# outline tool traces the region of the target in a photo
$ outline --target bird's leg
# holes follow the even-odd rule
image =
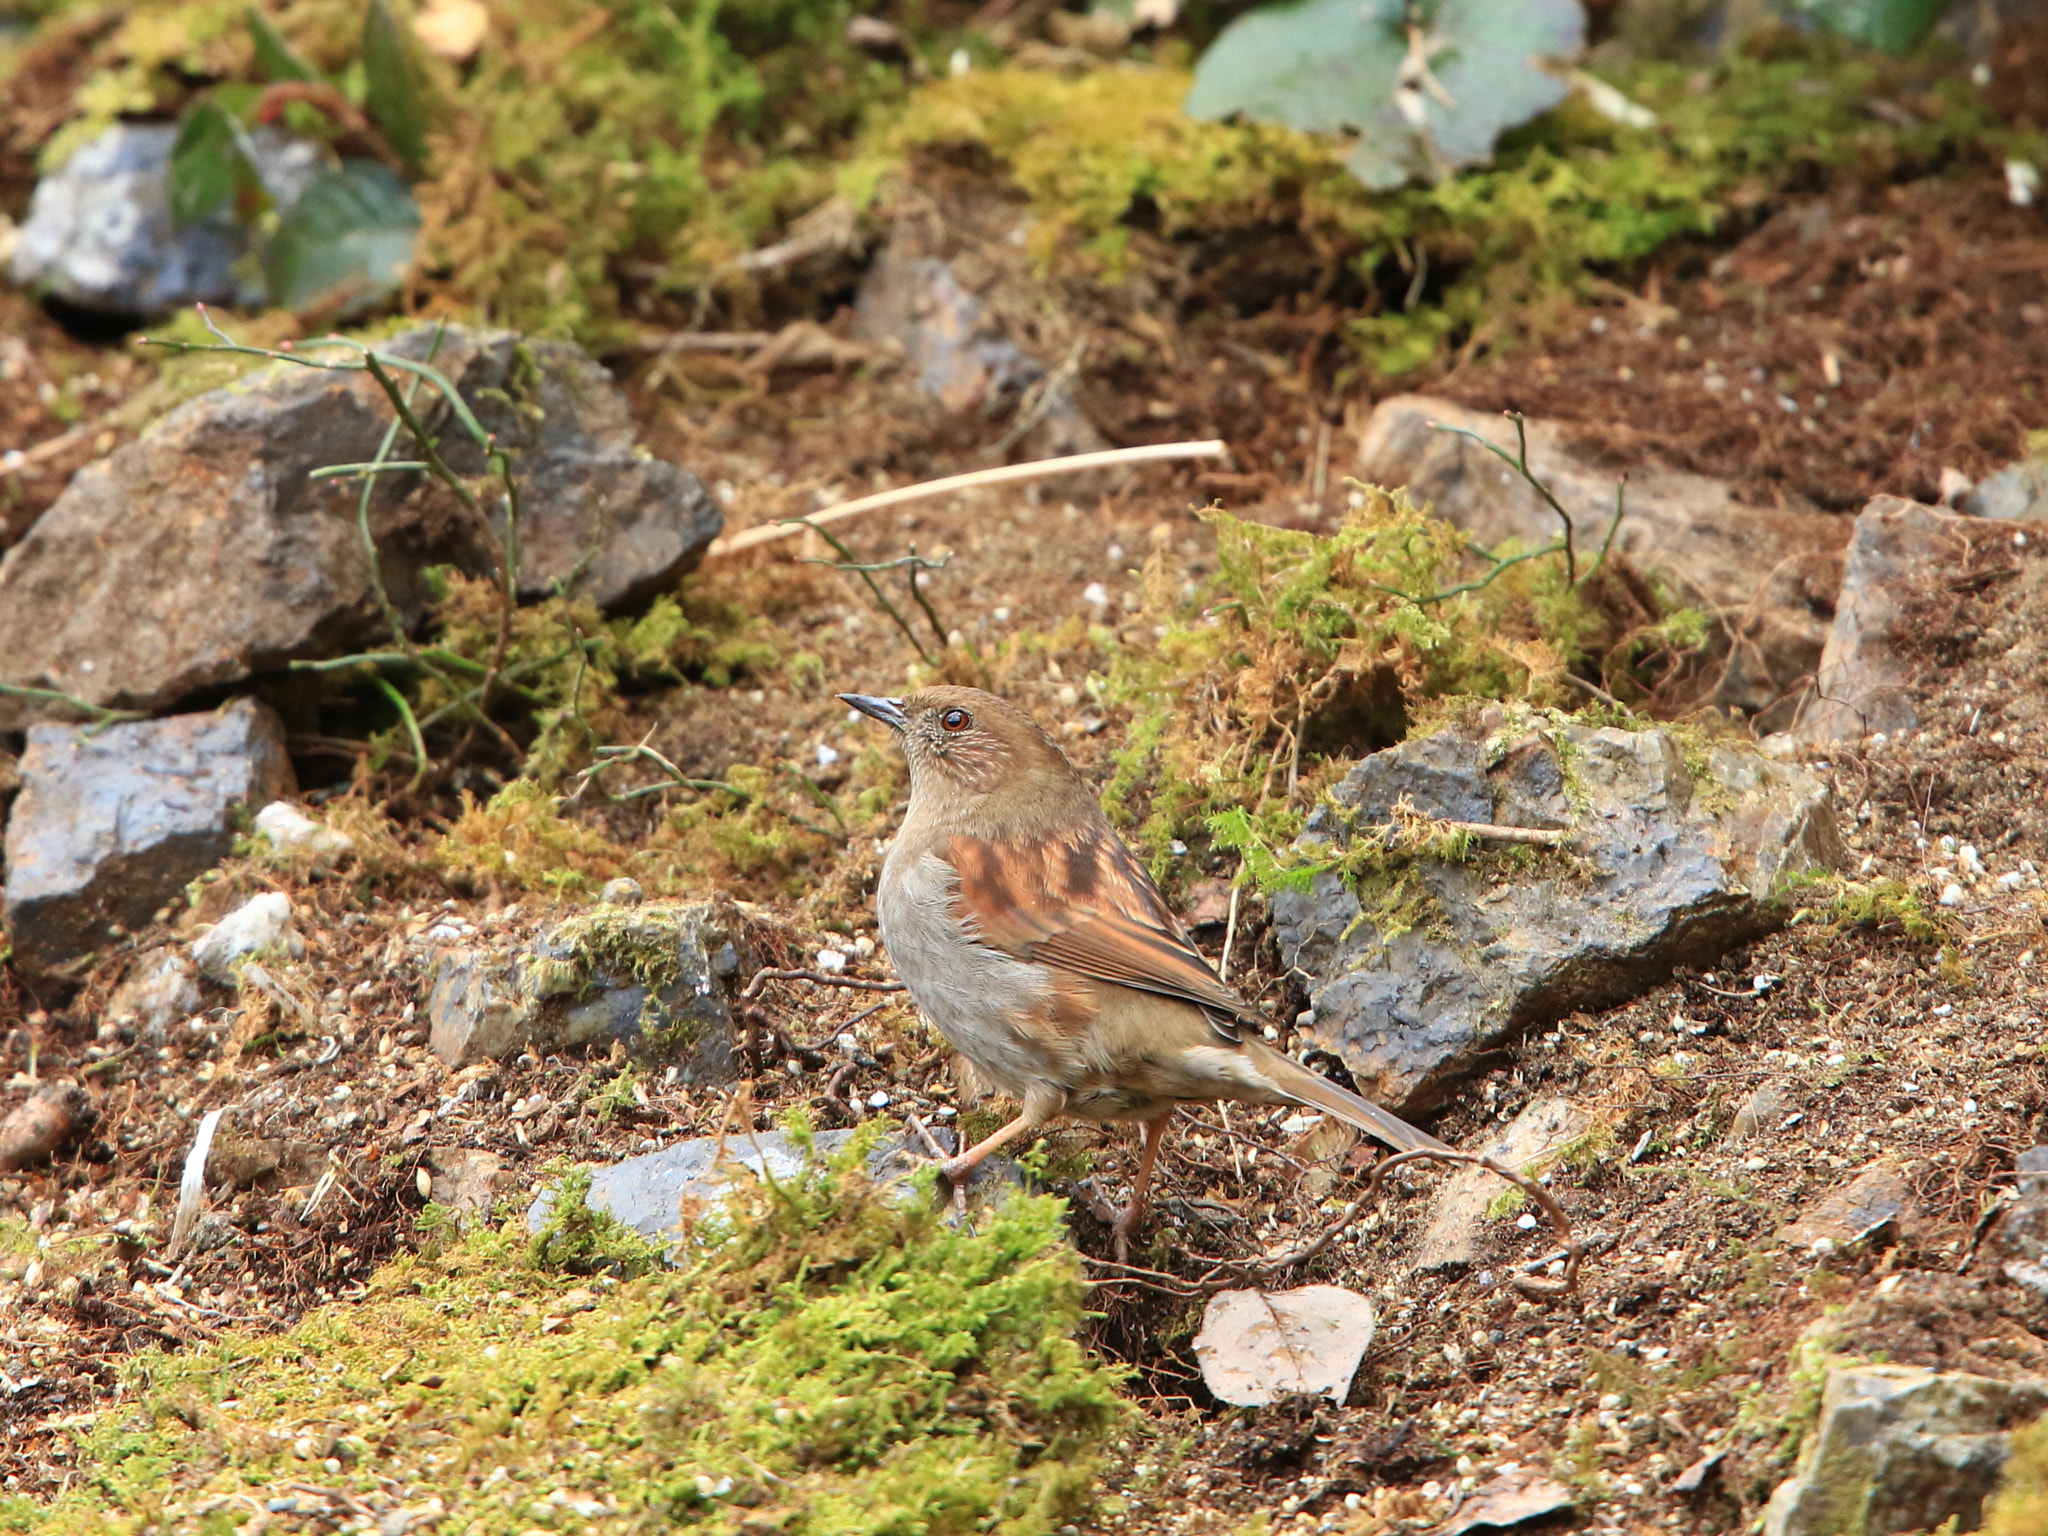
[[[1170,1129],[1171,1113],[1142,1123],[1140,1157],[1130,1200],[1116,1224],[1114,1253],[1118,1263],[1127,1263],[1131,1240],[1146,1210],[1150,1178],[1160,1149]]]
[[[987,1157],[1024,1132],[1037,1128],[1043,1119],[1027,1112],[1019,1116],[986,1138],[940,1165],[940,1171],[953,1191],[956,1210],[964,1214],[965,1188],[974,1168]]]

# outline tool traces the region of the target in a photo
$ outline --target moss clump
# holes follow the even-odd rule
[[[388,1265],[361,1298],[320,1311],[281,1335],[227,1337],[183,1354],[145,1354],[124,1368],[129,1397],[78,1433],[82,1478],[52,1504],[0,1501],[0,1527],[51,1536],[188,1536],[230,1531],[279,1499],[318,1503],[367,1531],[392,1510],[434,1510],[443,1528],[489,1536],[543,1529],[890,1536],[1049,1533],[1082,1510],[1102,1441],[1120,1417],[1112,1371],[1087,1359],[1069,1335],[1082,1317],[1082,1284],[1053,1199],[1015,1196],[969,1232],[947,1228],[932,1210],[885,1205],[859,1171],[857,1152],[811,1178],[747,1193],[681,1271],[567,1283],[509,1229]]]
[[[1982,1536],[2036,1536],[2048,1528],[2048,1415],[2013,1434],[2010,1453],[2003,1470],[2000,1487],[1987,1506]]]
[[[1937,943],[1947,937],[1949,929],[1909,886],[1897,879],[1883,878],[1868,882],[1831,879],[1832,891],[1824,909],[1829,920],[1837,927],[1899,932],[1917,943]]]
[[[1652,129],[1615,125],[1575,98],[1504,138],[1491,164],[1429,186],[1372,194],[1344,169],[1345,145],[1265,126],[1191,121],[1180,109],[1193,78],[1186,70],[1126,64],[1075,79],[1024,69],[982,70],[920,88],[897,120],[869,135],[870,153],[883,161],[921,151],[984,154],[1006,170],[1031,200],[1040,257],[1114,280],[1129,263],[1133,226],[1209,240],[1284,232],[1293,249],[1305,242],[1331,273],[1347,270],[1387,301],[1351,324],[1364,359],[1383,374],[1416,368],[1449,344],[1504,340],[1540,326],[1559,300],[1592,292],[1607,275],[1679,236],[1706,236],[1781,183],[1820,168],[1847,167],[1878,176],[1952,157],[1976,144],[1989,157],[2000,132],[1977,92],[1959,79],[1914,96],[1921,119],[1908,129],[1872,120],[1863,104],[1913,87],[1909,68],[1882,59],[1848,58],[1820,43],[1792,56],[1730,59],[1711,72],[1662,63],[1632,66],[1613,82],[1659,116]]]
[[[1190,598],[1170,590],[1162,556],[1147,566],[1145,622],[1158,638],[1151,643],[1114,645],[1102,691],[1106,699],[1129,706],[1131,723],[1103,801],[1162,872],[1169,843],[1209,830],[1249,857],[1286,846],[1300,829],[1297,788],[1316,788],[1320,762],[1387,745],[1405,736],[1411,710],[1455,695],[1547,705],[1563,699],[1563,674],[1602,622],[1584,584],[1572,587],[1559,558],[1533,559],[1501,570],[1488,582],[1462,531],[1415,508],[1404,493],[1365,488],[1339,528],[1328,536],[1269,527],[1212,511],[1203,515],[1217,531],[1218,569]],[[1428,835],[1397,851],[1406,860],[1438,854],[1460,860],[1470,851],[1453,836],[1443,849],[1421,848]],[[1366,839],[1349,857],[1376,858]]]

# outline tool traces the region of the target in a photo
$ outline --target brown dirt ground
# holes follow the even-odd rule
[[[1831,1306],[1845,1348],[2000,1372],[2043,1368],[2048,1321],[1973,1259],[1978,1215],[2022,1148],[2048,1138],[2048,1086],[2041,1060],[2048,911],[2037,887],[2002,894],[1988,881],[1968,892],[1946,949],[1808,920],[1622,1008],[1539,1032],[1474,1081],[1432,1128],[1469,1145],[1542,1092],[1566,1092],[1606,1120],[1614,1152],[1551,1185],[1579,1228],[1602,1239],[1569,1301],[1530,1301],[1496,1282],[1510,1267],[1548,1256],[1548,1236],[1495,1223],[1486,1271],[1417,1278],[1403,1263],[1439,1175],[1418,1170],[1301,1278],[1347,1284],[1378,1299],[1382,1324],[1349,1407],[1233,1412],[1208,1400],[1192,1358],[1194,1302],[1125,1280],[1101,1286],[1095,1342],[1131,1365],[1145,1420],[1118,1453],[1096,1530],[1153,1533],[1232,1529],[1255,1510],[1286,1531],[1426,1529],[1505,1463],[1539,1467],[1574,1486],[1577,1530],[1723,1532],[1752,1517],[1785,1464],[1791,1344]],[[234,865],[186,927],[264,883],[291,890],[311,951],[288,981],[321,1021],[314,1035],[272,1042],[228,999],[157,1044],[104,1017],[108,995],[152,931],[68,996],[35,997],[0,970],[0,1081],[80,1077],[96,1095],[99,1123],[55,1164],[0,1179],[0,1208],[59,1236],[105,1235],[107,1257],[84,1272],[0,1277],[0,1486],[47,1491],[76,1476],[65,1430],[108,1396],[120,1358],[153,1343],[188,1348],[229,1329],[278,1327],[320,1300],[350,1297],[380,1260],[412,1241],[419,1169],[467,1150],[501,1158],[505,1194],[523,1194],[554,1160],[607,1160],[726,1124],[731,1098],[649,1078],[643,1103],[609,1108],[596,1097],[619,1068],[607,1059],[529,1057],[450,1074],[423,1051],[418,960],[435,924],[533,925],[540,911],[416,884],[304,878]],[[1931,494],[1942,465],[1979,475],[2043,425],[2040,226],[1978,186],[1936,182],[1885,191],[1848,190],[1786,208],[1736,247],[1644,280],[1528,358],[1455,366],[1433,387],[1574,422],[1583,445],[1623,463],[1645,455],[1850,511],[1873,489]],[[1235,459],[1227,472],[1150,471],[1121,486],[983,498],[887,513],[850,535],[865,553],[950,555],[932,599],[1097,773],[1119,730],[1078,692],[1094,657],[1073,618],[1130,624],[1135,566],[1161,541],[1196,575],[1212,549],[1188,508],[1214,497],[1267,519],[1314,526],[1334,514],[1367,398],[1329,395],[1339,316],[1283,312],[1169,330],[1122,322],[1091,349],[1080,400],[1115,441],[1226,435]],[[2043,801],[2048,567],[2040,547],[1986,541],[1954,583],[1927,593],[1925,719],[1914,736],[1831,762],[1854,854],[1932,894],[1953,864],[1941,837],[1975,843],[1994,876],[2048,857]],[[730,488],[735,525],[983,462],[1003,423],[945,416],[885,368],[755,375],[696,358],[656,382],[642,362],[629,384],[647,443]],[[708,574],[704,586],[765,607],[826,662],[827,688],[690,688],[636,702],[632,721],[694,772],[867,745],[830,690],[893,686],[912,652],[843,577],[766,560]],[[1276,1113],[1192,1116],[1167,1162],[1153,1252],[1172,1292],[1206,1267],[1191,1251],[1243,1258],[1292,1244],[1329,1218],[1303,1200]],[[771,1055],[746,1104],[761,1123],[799,1102],[830,1126],[875,1090],[924,1113],[958,1102],[929,1035],[895,1002],[857,1026],[873,1065],[834,1075]],[[241,1103],[248,1148],[233,1190],[217,1195],[222,1240],[170,1275],[144,1241],[163,1237],[193,1123],[224,1103]],[[1877,1160],[1894,1162],[1915,1191],[1916,1216],[1877,1250],[1821,1257],[1776,1242],[1786,1216]],[[68,341],[27,311],[8,311],[30,354],[21,379],[0,374],[0,443],[28,448],[62,432],[38,386],[115,365],[120,353]],[[763,946],[800,957],[830,933],[862,937],[878,847],[867,838],[830,857],[818,899],[762,907]],[[1074,1130],[1056,1150],[1094,1159],[1093,1186],[1076,1186],[1076,1241],[1092,1256],[1107,1250],[1089,1207],[1122,1191],[1128,1143]],[[828,1040],[866,1004],[786,986],[768,998],[792,1038]],[[1724,1134],[1737,1106],[1765,1081],[1787,1086],[1801,1118],[1738,1146]],[[1255,913],[1236,960],[1279,1019],[1294,1012]],[[58,458],[5,511],[16,538],[74,462]],[[1671,1490],[1683,1467],[1726,1451],[1698,1494]],[[1815,383],[1832,348],[1844,383]]]

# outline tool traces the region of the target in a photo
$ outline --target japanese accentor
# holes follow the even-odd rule
[[[897,972],[925,1016],[990,1085],[1022,1103],[1016,1119],[943,1165],[955,1188],[980,1160],[1013,1139],[1062,1115],[1098,1122],[1137,1121],[1143,1140],[1132,1197],[1117,1226],[1121,1251],[1142,1215],[1151,1171],[1171,1117],[1183,1103],[1220,1100],[1308,1104],[1403,1151],[1444,1144],[1263,1044],[1251,1008],[1221,980],[1168,907],[1154,882],[1108,823],[1089,784],[1042,729],[1018,706],[978,689],[938,685],[895,699],[844,693],[843,701],[895,730],[907,756],[911,783],[909,811],[884,863],[877,900],[880,930]]]

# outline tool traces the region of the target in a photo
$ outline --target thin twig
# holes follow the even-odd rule
[[[776,980],[800,980],[823,986],[878,992],[900,992],[905,990],[903,983],[896,981],[874,981],[830,974],[808,969],[764,968],[758,971],[739,995],[742,1000],[751,1000],[757,997],[764,982]]]
[[[991,485],[1008,484],[1097,469],[1174,460],[1221,457],[1227,454],[1227,445],[1220,440],[1136,446],[979,470],[847,501],[807,520],[812,527],[886,507]],[[753,527],[714,542],[706,551],[707,560],[793,537],[797,529],[779,523]]]

